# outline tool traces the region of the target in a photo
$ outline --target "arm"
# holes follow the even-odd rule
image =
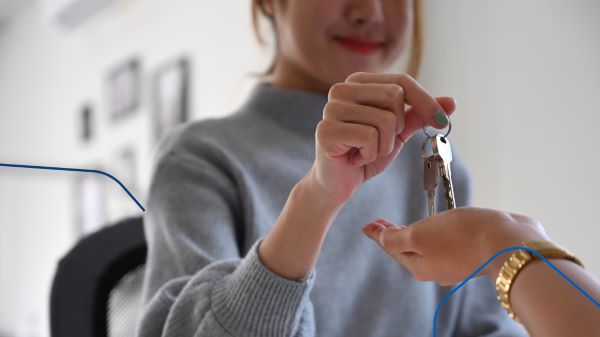
[[[543,261],[535,260],[527,264],[519,273],[510,291],[511,307],[521,322],[526,326],[532,337],[543,336],[553,337],[568,336],[596,336],[600,334],[600,308],[586,297]],[[562,259],[550,259],[549,261],[557,267],[568,277],[581,287],[596,300],[600,301],[600,282],[578,265],[570,261]],[[492,265],[488,273],[492,275],[498,275],[502,260],[498,259]]]
[[[163,156],[158,165],[151,185],[148,209],[145,216],[145,227],[149,250],[144,283],[145,306],[138,332],[140,336],[314,336],[312,305],[308,297],[314,278],[298,281],[291,281],[274,274],[263,265],[256,252],[258,242],[247,253],[242,251],[239,238],[244,220],[239,212],[242,208],[238,190],[229,174],[223,170],[224,160],[217,165],[214,161],[219,161],[219,154],[208,145],[197,150],[203,152],[199,157],[179,152],[171,152]]]
[[[405,227],[398,227],[384,220],[369,224],[365,228],[365,233],[380,244],[389,254],[421,280],[432,280],[444,285],[451,285],[463,280],[498,251],[510,246],[519,246],[523,242],[530,241],[549,240],[540,223],[524,216],[490,210],[471,208],[459,208],[427,218]],[[510,298],[513,309],[532,337],[596,336],[600,329],[600,309],[580,293],[571,285],[541,260],[531,262],[522,269],[511,288]],[[569,261],[551,259],[553,263],[594,298],[600,299],[600,283],[582,268]],[[507,253],[500,256],[483,270],[481,275],[487,275],[494,281],[502,265],[511,253]]]
[[[501,337],[499,336],[522,337],[529,336],[522,326],[511,319],[503,308],[499,305],[495,288],[489,277],[480,277],[471,280],[459,291],[452,296],[450,300],[460,301],[459,315],[456,319],[455,329],[452,331],[451,336],[460,337]],[[443,327],[438,319],[438,328],[441,333]],[[451,303],[445,303],[442,307],[442,313],[445,307]]]

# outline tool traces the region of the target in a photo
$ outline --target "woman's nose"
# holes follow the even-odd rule
[[[360,25],[364,25],[368,23],[372,23],[381,22],[384,16],[383,11],[382,0],[357,0],[351,2],[349,8],[349,16],[350,20],[353,24]]]

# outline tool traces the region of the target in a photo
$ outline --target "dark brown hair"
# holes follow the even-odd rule
[[[413,0],[414,18],[412,43],[411,47],[410,56],[407,66],[406,73],[410,75],[414,78],[417,78],[419,73],[421,63],[423,47],[423,24],[421,0]],[[261,16],[267,18],[274,30],[274,24],[272,16],[270,16],[264,7],[265,0],[252,0],[251,10],[253,30],[258,41],[261,46],[266,46],[266,43],[260,29],[260,22]],[[262,75],[270,75],[274,71],[275,61],[274,59],[267,71]]]

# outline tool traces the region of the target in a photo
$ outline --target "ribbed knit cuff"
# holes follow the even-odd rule
[[[235,336],[270,337],[290,336],[298,323],[314,281],[314,272],[305,279],[296,281],[283,278],[270,271],[260,260],[257,250],[260,242],[257,242],[248,253],[236,270],[221,282],[216,284],[211,295],[212,309],[218,321]]]

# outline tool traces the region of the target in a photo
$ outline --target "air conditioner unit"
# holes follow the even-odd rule
[[[68,29],[77,27],[96,14],[116,1],[117,0],[40,0],[41,2],[42,9],[49,20],[63,27]]]

